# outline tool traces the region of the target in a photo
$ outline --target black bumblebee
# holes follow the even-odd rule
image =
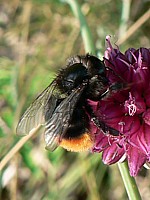
[[[39,95],[25,112],[21,118],[18,124],[17,129],[17,134],[22,135],[27,134],[33,129],[40,125],[45,125],[45,134],[46,148],[52,151],[59,146],[71,151],[81,151],[88,150],[93,147],[94,141],[94,134],[89,133],[89,124],[91,120],[104,134],[116,135],[115,136],[119,135],[118,131],[108,126],[102,121],[97,118],[91,107],[88,103],[88,99],[94,101],[98,101],[110,95],[114,91],[119,90],[123,87],[123,83],[118,83],[111,85],[110,84],[106,74],[107,67],[105,67],[104,62],[100,60],[96,57],[88,54],[84,56],[79,56],[79,55],[69,58],[66,68],[60,70],[59,74],[47,88]]]

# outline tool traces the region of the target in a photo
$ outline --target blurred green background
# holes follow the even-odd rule
[[[59,69],[64,66],[67,58],[76,54],[85,54],[84,46],[80,31],[80,25],[78,20],[74,16],[71,9],[65,0],[33,0],[29,1],[11,0],[1,0],[0,3],[0,158],[1,160],[7,156],[11,148],[18,144],[20,138],[16,136],[15,129],[18,121],[21,115],[37,95],[45,88],[46,88],[56,75]],[[59,148],[52,153],[45,150],[44,137],[43,133],[45,129],[42,129],[18,151],[1,171],[0,182],[0,199],[5,200],[41,200],[39,199],[48,200],[105,200],[128,199],[122,181],[117,165],[106,166],[101,162],[101,154],[91,154],[87,152],[81,153],[72,153]],[[144,15],[150,6],[150,0],[105,0],[101,1],[95,0],[80,0],[79,4],[82,11],[85,16],[92,34],[94,43],[98,54],[103,55],[105,48],[105,39],[106,35],[111,35],[113,43],[120,43],[120,48],[123,52],[128,48],[150,47],[150,20]],[[143,169],[136,179],[141,195],[144,200],[150,199],[150,175],[149,171]],[[122,41],[123,34],[131,27],[131,31],[127,33],[128,38]],[[145,16],[142,22],[139,20],[143,15]],[[133,24],[136,25],[134,30]]]

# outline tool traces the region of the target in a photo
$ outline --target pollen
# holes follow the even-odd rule
[[[91,149],[92,148],[94,144],[94,140],[93,136],[89,133],[85,133],[83,134],[79,137],[75,138],[63,139],[62,140],[59,145],[59,146],[64,147],[62,148],[69,150],[67,151],[78,152],[87,151]]]

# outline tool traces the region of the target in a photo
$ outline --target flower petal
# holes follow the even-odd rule
[[[150,125],[150,108],[148,108],[143,114],[142,116],[145,123],[149,125]]]
[[[94,146],[92,150],[90,151],[95,152],[100,152],[107,148],[109,145],[109,144],[107,136],[103,135],[105,134],[100,133],[98,134],[96,134],[95,137],[95,141],[96,141]]]
[[[130,145],[128,148],[127,155],[128,163],[131,177],[132,176],[136,176],[141,168],[144,164],[146,162],[146,158],[145,154],[141,153],[141,151],[137,149]]]
[[[117,143],[113,143],[113,144],[104,150],[102,155],[102,159],[104,163],[104,164],[108,164],[108,165],[118,162],[124,154],[124,150],[122,146],[121,148]]]

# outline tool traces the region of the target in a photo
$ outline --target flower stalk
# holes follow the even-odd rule
[[[80,28],[83,41],[85,48],[85,52],[89,53],[96,54],[96,52],[90,29],[86,21],[85,17],[82,12],[77,0],[65,0],[70,6],[72,10],[73,13],[78,20],[80,24]]]
[[[118,167],[122,177],[123,182],[127,192],[128,196],[130,200],[141,200],[141,197],[136,183],[134,178],[130,176],[129,171],[128,165],[126,161],[122,163],[118,163]]]

